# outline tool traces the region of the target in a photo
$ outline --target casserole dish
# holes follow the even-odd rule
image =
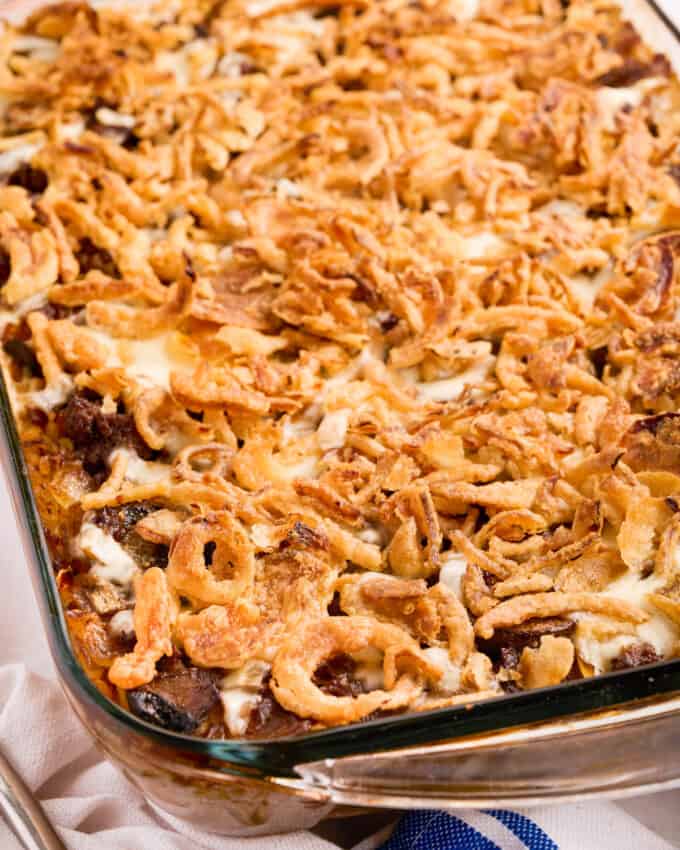
[[[1,398],[4,431],[3,452],[39,602],[48,630],[50,645],[67,695],[79,716],[107,754],[126,771],[152,803],[215,831],[245,835],[288,830],[313,824],[339,806],[454,806],[519,804],[664,787],[677,780],[673,745],[680,701],[680,662],[673,661],[559,686],[416,715],[374,720],[367,723],[271,741],[203,740],[158,729],[138,719],[105,698],[82,672],[71,650],[61,606],[11,411],[7,387],[3,385]]]

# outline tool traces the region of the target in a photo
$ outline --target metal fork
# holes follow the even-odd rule
[[[0,809],[10,827],[25,850],[68,850],[54,830],[39,802],[4,755],[0,751]]]

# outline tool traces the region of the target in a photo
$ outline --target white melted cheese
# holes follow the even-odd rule
[[[571,219],[580,219],[584,217],[586,213],[586,209],[581,205],[573,201],[557,198],[535,210],[537,216],[554,216],[558,218]]]
[[[433,685],[432,689],[437,695],[444,696],[451,696],[458,693],[461,688],[461,670],[459,666],[452,664],[448,650],[440,647],[431,647],[423,650],[423,653],[431,662],[443,671],[442,677]]]
[[[60,52],[60,43],[56,40],[40,37],[28,35],[20,35],[15,37],[12,43],[12,51],[27,54],[33,59],[49,62],[55,62]]]
[[[117,456],[122,455],[127,458],[127,464],[125,474],[126,480],[134,484],[141,485],[153,484],[168,478],[170,473],[170,467],[168,464],[146,461],[140,458],[136,452],[125,449],[117,449],[111,454],[110,463]]]
[[[278,197],[283,198],[292,198],[296,199],[302,197],[303,192],[301,187],[293,181],[287,178],[281,178],[276,181],[276,189]]]
[[[76,539],[76,544],[81,551],[95,562],[90,569],[90,573],[100,579],[111,582],[129,590],[131,589],[133,579],[139,570],[133,559],[129,555],[114,538],[92,523],[84,522]]]
[[[368,692],[385,688],[384,687],[383,654],[374,647],[368,647],[355,653],[352,656],[356,664],[355,669],[352,676],[362,684],[364,690]]]
[[[471,261],[495,256],[504,251],[506,244],[504,240],[495,233],[483,231],[472,235],[462,237],[462,249],[463,253],[462,258]]]
[[[591,276],[584,274],[579,274],[573,275],[568,278],[570,290],[577,300],[582,310],[587,311],[591,309],[599,291],[611,277],[612,273],[611,267],[606,266],[596,274]]]
[[[253,62],[250,56],[237,51],[232,51],[222,56],[217,65],[216,71],[218,75],[228,78],[237,78],[241,76],[241,69],[243,65]]]
[[[462,373],[448,378],[427,382],[421,382],[417,384],[418,393],[421,400],[445,402],[457,400],[467,385],[474,389],[486,380],[495,363],[494,355],[488,355]]]
[[[315,18],[308,10],[298,10],[298,11],[277,15],[270,18],[270,23],[275,25],[277,29],[285,31],[309,35],[315,38],[321,38],[324,34],[326,26],[323,19]]]
[[[261,549],[266,549],[275,545],[277,539],[272,526],[264,523],[254,523],[250,528],[250,537],[255,546]]]
[[[250,660],[242,667],[227,675],[222,681],[220,687],[220,697],[223,708],[225,724],[231,735],[238,737],[243,736],[247,729],[251,713],[261,699],[261,690],[265,679],[271,668],[266,662],[258,660]]]
[[[245,8],[246,14],[250,17],[257,17],[263,15],[276,9],[282,4],[281,0],[251,0],[251,2],[247,3]]]
[[[60,125],[58,129],[58,137],[60,142],[70,141],[74,141],[80,137],[85,130],[85,121],[75,121],[70,123]]]
[[[194,79],[205,80],[211,76],[216,67],[216,56],[213,43],[210,39],[196,39],[177,51],[160,51],[156,56],[155,66],[157,70],[164,72],[172,72],[179,86],[188,86]],[[200,55],[205,50],[205,56]]]
[[[442,562],[439,577],[440,582],[454,593],[460,599],[462,599],[462,580],[465,574],[467,567],[467,562],[463,556],[458,553],[447,553],[446,560]]]
[[[48,302],[44,292],[39,292],[24,299],[15,304],[12,310],[0,310],[0,332],[4,330],[7,324],[15,322],[19,318],[34,310],[40,309]]]
[[[11,148],[0,153],[0,173],[10,173],[16,170],[22,164],[31,160],[36,153],[44,146],[40,143],[26,143],[16,145]]]
[[[636,107],[641,103],[642,93],[637,87],[612,87],[602,86],[596,90],[596,101],[599,112],[603,120],[603,127],[613,133],[616,129],[616,116],[625,105]]]
[[[316,432],[319,446],[323,452],[342,447],[345,443],[351,411],[345,408],[327,413],[321,421]]]
[[[451,14],[455,17],[458,22],[467,22],[475,19],[479,15],[480,7],[480,0],[450,0],[449,7]]]
[[[317,464],[318,460],[316,456],[312,455],[303,458],[295,463],[290,464],[281,462],[281,456],[277,454],[273,456],[272,463],[275,468],[278,478],[287,482],[292,482],[298,478],[315,478],[317,474]]]
[[[643,579],[633,571],[629,571],[609,585],[601,594],[605,596],[616,598],[638,606],[650,615],[646,622],[636,626],[636,634],[626,634],[616,635],[607,641],[593,637],[575,635],[574,640],[580,656],[594,667],[596,673],[600,673],[609,669],[611,662],[625,648],[641,641],[651,644],[659,655],[665,657],[671,654],[680,636],[676,627],[647,600],[647,594],[659,591],[664,584],[664,578],[654,574]],[[574,619],[588,619],[587,615],[576,615]]]
[[[117,637],[128,639],[134,637],[135,633],[133,612],[130,608],[115,613],[109,622],[108,627],[111,634]]]
[[[230,210],[225,213],[225,219],[230,226],[237,227],[246,227],[247,223],[246,218],[240,210]]]
[[[384,530],[378,526],[374,525],[368,525],[368,526],[355,532],[357,537],[364,542],[382,547],[386,541],[386,534]]]
[[[167,350],[166,344],[167,338],[163,335],[146,340],[126,341],[126,346],[131,358],[130,364],[127,368],[129,374],[145,382],[168,389],[170,372],[177,368]]]
[[[664,585],[665,579],[655,574],[651,575],[644,579],[640,579],[632,570],[611,584],[604,592],[606,595],[622,599],[640,606],[650,614],[649,620],[636,628],[642,640],[652,644],[660,655],[666,655],[670,653],[679,637],[677,628],[646,599],[647,594],[658,592]]]
[[[136,123],[136,118],[131,115],[118,112],[106,107],[101,107],[95,111],[95,117],[99,123],[105,126],[129,129],[133,128]]]
[[[64,373],[60,376],[59,380],[41,390],[30,393],[28,396],[31,406],[47,412],[65,403],[75,387],[72,377]]]

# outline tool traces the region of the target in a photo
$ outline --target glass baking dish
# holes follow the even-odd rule
[[[399,716],[273,741],[206,740],[169,732],[144,722],[108,700],[83,673],[72,651],[43,531],[35,504],[11,408],[10,395],[4,375],[0,381],[0,452],[12,495],[26,559],[60,681],[74,710],[99,746],[155,806],[211,831],[232,835],[256,835],[310,827],[326,817],[373,807],[403,808],[526,805],[602,795],[613,796],[680,785],[680,659],[428,713]],[[643,0],[623,0],[620,4],[646,40],[673,59],[678,71],[680,35],[654,3]],[[20,17],[41,3],[0,2],[0,16]]]

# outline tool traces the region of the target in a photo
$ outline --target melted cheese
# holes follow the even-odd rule
[[[679,637],[677,628],[647,600],[647,594],[658,592],[663,586],[666,581],[663,577],[653,574],[642,580],[636,573],[630,571],[609,585],[604,592],[605,595],[621,599],[638,605],[650,614],[649,620],[637,627],[637,632],[643,640],[652,644],[660,655],[666,655],[670,653]]]
[[[271,18],[270,22],[275,24],[278,29],[308,34],[316,38],[320,38],[324,35],[325,29],[325,25],[323,19],[316,18],[306,10],[299,10],[295,12],[278,15]]]
[[[146,340],[127,341],[123,342],[125,358],[129,363],[127,367],[128,373],[144,382],[169,389],[169,380],[170,372],[177,369],[177,365],[167,350],[167,337],[162,335]]]
[[[85,121],[76,121],[71,123],[59,125],[58,131],[58,137],[60,142],[73,141],[79,138],[85,130]]]
[[[453,664],[450,659],[448,651],[444,648],[438,647],[431,647],[423,650],[423,653],[429,660],[443,671],[443,675],[436,683],[432,689],[437,695],[446,696],[450,696],[459,692],[461,688],[461,670],[459,666]]]
[[[131,590],[133,578],[140,571],[134,561],[115,539],[94,524],[86,522],[82,526],[76,541],[77,545],[81,551],[95,562],[90,569],[90,573],[100,579],[111,582],[127,589]]]
[[[598,293],[602,287],[610,278],[612,274],[612,270],[608,265],[593,276],[582,274],[573,275],[568,278],[570,290],[577,300],[582,310],[587,311],[591,309]]]
[[[117,449],[111,454],[110,462],[117,455],[122,454],[127,457],[127,465],[125,473],[126,480],[134,484],[142,485],[151,484],[167,479],[170,475],[171,471],[171,467],[167,464],[146,461],[140,458],[135,452],[124,449]]]
[[[356,664],[353,677],[361,683],[365,691],[369,692],[375,690],[384,689],[383,653],[373,647],[368,647],[356,653],[352,656]]]
[[[197,39],[190,42],[180,49],[173,51],[160,51],[156,56],[155,67],[160,71],[173,73],[179,86],[186,86],[195,80],[204,80],[210,77],[216,66],[216,54],[213,42],[209,39]]]
[[[134,116],[118,112],[106,107],[101,107],[96,110],[95,116],[98,122],[105,126],[130,129],[134,127],[136,123],[136,119]]]
[[[607,640],[603,640],[587,633],[579,634],[579,629],[573,638],[580,657],[593,666],[596,673],[600,673],[609,669],[612,661],[625,648],[641,641],[651,644],[660,656],[668,656],[672,653],[680,635],[677,627],[647,600],[647,594],[659,591],[664,583],[664,578],[653,574],[643,579],[631,570],[610,584],[601,594],[622,600],[640,607],[650,615],[646,622],[636,626],[634,634],[618,634]],[[573,615],[577,621],[592,619],[587,615]]]
[[[634,107],[638,106],[641,101],[642,92],[634,87],[619,87],[615,88],[603,86],[596,90],[596,99],[598,110],[603,120],[603,125],[608,131],[613,132],[616,130],[616,116],[623,107],[628,105]]]
[[[482,259],[490,256],[494,257],[505,250],[506,244],[504,240],[493,232],[481,232],[479,233],[462,237],[462,259],[473,261],[477,259]]]
[[[439,576],[439,581],[449,589],[455,593],[458,598],[462,599],[462,580],[467,568],[467,562],[463,556],[458,553],[447,553],[447,558],[442,564]]]
[[[468,385],[474,389],[487,378],[495,363],[494,355],[488,355],[462,373],[449,378],[416,384],[421,400],[438,401],[443,402],[456,400]]]
[[[57,59],[60,52],[60,43],[52,39],[28,35],[20,35],[14,38],[11,48],[13,52],[18,52],[28,54],[33,59],[49,62],[53,62]]]
[[[232,51],[222,56],[217,65],[217,73],[222,76],[229,78],[237,78],[241,76],[241,69],[243,65],[252,62],[251,58],[245,54],[237,51]]]
[[[30,404],[35,407],[47,412],[65,403],[72,392],[74,388],[73,378],[66,374],[61,374],[59,380],[41,390],[29,394]]]
[[[302,197],[303,192],[301,187],[298,184],[291,180],[286,178],[282,178],[276,181],[276,189],[278,197],[287,198],[294,198],[294,199]]]
[[[349,409],[340,409],[326,414],[320,423],[316,432],[319,446],[323,452],[342,447],[345,443],[351,412]]]
[[[449,7],[452,15],[460,22],[468,22],[478,17],[480,9],[480,0],[451,0]]]
[[[31,160],[34,155],[44,146],[40,143],[29,144],[18,144],[7,150],[0,153],[0,172],[5,174],[13,172],[22,164]]]
[[[251,713],[261,699],[261,690],[267,675],[271,669],[268,663],[258,660],[250,660],[242,667],[226,676],[222,681],[220,687],[220,698],[223,708],[225,724],[232,736],[239,737],[244,735],[247,729]]]
[[[243,213],[239,210],[230,210],[225,213],[225,219],[230,226],[237,227],[247,227],[247,222]]]
[[[110,633],[115,636],[127,639],[134,637],[135,633],[133,612],[130,608],[125,610],[119,611],[110,619],[108,626]]]

